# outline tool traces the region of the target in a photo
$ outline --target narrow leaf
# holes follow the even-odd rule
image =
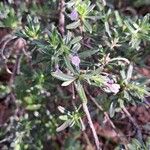
[[[26,108],[26,110],[30,110],[33,111],[37,110],[41,108],[41,105],[40,104],[37,104],[33,105],[28,105]]]
[[[133,69],[133,65],[132,62],[129,66],[127,73],[127,79],[129,82],[132,76]]]
[[[58,132],[59,132],[65,129],[71,125],[72,121],[70,120],[65,121],[61,126],[60,126],[55,130]]]
[[[56,78],[62,81],[66,81],[75,79],[73,76],[67,75],[61,72],[52,72],[51,75]]]
[[[64,121],[68,120],[68,116],[66,115],[62,115],[58,117],[60,118],[59,119]]]
[[[66,111],[66,109],[64,107],[60,106],[58,106],[58,110],[62,113],[65,113]]]
[[[86,12],[86,14],[87,14],[93,10],[95,6],[96,5],[93,5],[89,6],[89,7]]]
[[[93,55],[99,51],[99,49],[95,50],[89,50],[79,53],[80,58],[84,58],[91,57],[91,55]]]
[[[76,29],[80,24],[80,20],[77,21],[72,23],[66,26],[67,29]]]
[[[109,23],[107,22],[105,22],[105,29],[107,33],[109,36],[110,37],[111,37],[111,33],[109,27]]]
[[[113,117],[115,113],[115,109],[113,105],[113,102],[112,102],[109,109],[109,113],[111,118]]]
[[[115,11],[115,15],[117,22],[120,27],[123,25],[122,20],[120,16],[118,11]]]
[[[126,19],[124,22],[127,27],[131,33],[134,33],[135,30],[134,29],[129,23]]]
[[[71,84],[75,79],[71,80],[69,80],[62,83],[61,86],[67,86]]]
[[[65,63],[67,67],[71,72],[75,74],[75,72],[71,64],[70,65],[70,61],[68,57],[64,57]]]
[[[81,48],[81,44],[80,43],[76,43],[72,48],[73,53],[74,52],[79,52],[77,51]]]
[[[78,36],[74,38],[70,43],[72,45],[79,42],[80,40],[81,42],[82,37],[80,36]]]
[[[91,34],[92,32],[92,27],[89,23],[88,21],[84,20],[83,22],[85,29],[86,30],[90,32]]]

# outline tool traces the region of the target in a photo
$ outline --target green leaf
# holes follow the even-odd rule
[[[64,122],[61,126],[56,129],[57,132],[59,132],[65,129],[71,125],[72,121],[73,120],[68,120]]]
[[[83,58],[92,57],[90,56],[95,54],[100,50],[98,49],[96,50],[90,50],[84,51],[79,53],[80,58]]]
[[[65,38],[65,42],[67,45],[70,41],[72,37],[72,32],[68,31],[66,36]]]
[[[66,109],[64,107],[60,106],[58,106],[58,110],[62,113],[65,113]]]
[[[126,19],[124,22],[127,27],[131,33],[134,33],[135,30],[134,29],[129,23]]]
[[[88,21],[84,20],[83,22],[85,29],[86,30],[90,32],[91,34],[92,32],[92,27],[89,23]]]
[[[120,27],[124,24],[123,23],[118,11],[113,12],[115,13],[115,15],[117,22]]]
[[[80,20],[77,21],[72,23],[66,26],[66,29],[76,29],[80,24]]]
[[[75,79],[71,80],[69,80],[62,83],[61,86],[66,86],[70,85],[74,80],[75,82]]]
[[[32,111],[37,110],[41,108],[41,105],[40,104],[37,104],[33,105],[28,105],[26,108],[26,110],[31,110]]]
[[[75,5],[76,1],[72,0],[66,3],[68,8],[73,7],[71,6]]]
[[[95,5],[90,5],[92,6],[89,6],[88,10],[87,8],[86,14],[88,14],[94,9]]]
[[[73,53],[74,52],[76,52],[81,48],[81,44],[80,43],[76,43],[72,48]]]
[[[68,69],[74,74],[75,74],[75,72],[71,64],[70,63],[69,58],[68,57],[64,57],[65,63]]]
[[[124,98],[128,100],[129,101],[131,101],[131,97],[129,93],[128,92],[124,90],[123,92],[124,96]]]
[[[112,102],[109,109],[109,113],[111,118],[114,116],[115,112],[114,103]]]
[[[118,101],[121,109],[122,108],[124,107],[124,101],[122,99],[118,99]]]
[[[68,116],[66,115],[63,115],[59,116],[59,120],[60,119],[64,121],[68,120]]]
[[[73,76],[67,75],[61,72],[52,72],[51,75],[56,78],[62,81],[66,81],[75,79]]]
[[[111,36],[111,32],[109,27],[109,23],[107,22],[105,22],[105,29],[107,33],[109,36],[110,38]]]
[[[81,81],[77,81],[75,84],[76,89],[83,103],[87,103],[87,97],[86,97],[84,89],[80,82]]]
[[[81,42],[82,37],[80,36],[78,36],[74,38],[70,43],[72,45],[79,42],[80,40]]]
[[[133,70],[133,63],[131,63],[128,68],[127,75],[127,81],[131,81],[130,80],[132,76]]]

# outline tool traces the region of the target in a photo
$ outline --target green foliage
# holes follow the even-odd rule
[[[20,23],[21,18],[20,17],[18,13],[18,17],[15,12],[15,11],[12,7],[5,5],[1,2],[0,5],[0,16],[1,16],[3,20],[4,21],[0,22],[0,26],[14,28],[16,29]]]
[[[32,17],[28,15],[27,18],[27,20],[28,26],[23,27],[25,28],[23,31],[23,35],[27,37],[31,40],[34,40],[39,38],[40,36],[40,24],[37,17],[36,16],[33,20]]]
[[[119,111],[122,106],[127,106],[131,104],[135,105],[141,102],[145,101],[145,97],[149,94],[148,83],[146,78],[141,77],[135,69],[136,65],[142,65],[144,57],[149,54],[150,28],[150,18],[149,14],[142,17],[137,16],[129,17],[116,10],[115,11],[107,4],[98,1],[92,2],[88,0],[75,0],[67,1],[64,7],[65,11],[63,14],[65,18],[65,25],[63,27],[65,31],[65,36],[61,35],[58,24],[59,20],[59,5],[57,0],[47,0],[42,5],[32,1],[29,6],[24,3],[16,11],[11,4],[7,5],[0,3],[0,25],[3,27],[8,27],[12,28],[17,37],[23,37],[27,42],[26,49],[28,53],[24,55],[22,50],[20,69],[21,73],[15,77],[13,86],[7,85],[2,83],[0,86],[0,100],[6,96],[13,93],[16,99],[14,107],[15,111],[4,127],[4,131],[0,131],[0,137],[7,141],[12,149],[19,150],[41,150],[45,148],[46,142],[50,142],[51,149],[60,149],[55,139],[60,135],[56,133],[71,127],[71,138],[64,138],[62,142],[65,149],[70,150],[79,149],[84,149],[84,145],[74,138],[81,135],[80,130],[84,130],[84,122],[82,121],[83,113],[81,109],[82,104],[87,104],[90,110],[95,110],[91,104],[87,93],[87,89],[95,89],[99,92],[94,97],[98,103],[102,106],[103,110],[109,113],[115,120],[115,113]],[[137,140],[133,140],[129,145],[129,149],[136,149],[137,147],[146,150],[148,144],[142,145]],[[92,119],[96,116],[101,116],[102,112],[95,111]],[[58,115],[58,110],[63,114]],[[21,19],[26,19],[22,23]],[[29,52],[30,57],[26,56]],[[0,68],[0,72],[4,71]],[[139,1],[134,2],[139,4]]]
[[[59,111],[64,115],[60,115],[59,118],[60,119],[64,121],[65,121],[62,125],[57,128],[56,131],[59,132],[63,130],[68,127],[72,127],[75,123],[76,124],[80,127],[80,124],[81,116],[78,111],[79,111],[80,107],[73,112],[72,112],[65,110],[66,109],[60,106],[58,106]]]
[[[129,149],[130,150],[138,150],[136,149],[148,150],[150,145],[149,144],[149,138],[146,143],[147,144],[141,144],[138,140],[134,139],[133,139],[131,143],[128,145]]]
[[[131,150],[149,150],[149,145],[150,147],[149,142],[150,139],[148,138],[146,142],[146,143],[141,144],[137,139],[132,139],[131,143],[128,144],[128,149]],[[121,148],[118,147],[114,150],[118,150]]]

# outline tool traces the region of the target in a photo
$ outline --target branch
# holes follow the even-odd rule
[[[142,134],[141,130],[137,123],[128,111],[125,107],[126,106],[123,106],[121,107],[123,111],[127,116],[132,123],[135,127],[137,131],[137,135],[138,139],[141,143],[143,143]]]
[[[16,75],[20,72],[20,66],[22,55],[23,49],[25,48],[26,42],[23,38],[19,38],[15,41],[14,45],[14,49],[16,49],[17,53],[16,54],[17,56],[15,64],[13,68],[13,69],[9,83],[9,85],[12,89],[12,85],[13,86]]]
[[[64,15],[65,9],[65,4],[64,0],[60,0],[59,7],[59,30],[62,36],[64,36],[65,28],[64,30],[65,23],[65,19]]]
[[[100,147],[100,143],[95,129],[90,115],[88,108],[86,103],[84,103],[82,104],[83,108],[83,109],[87,117],[89,125],[92,131],[95,142],[97,150],[102,150]]]
[[[13,69],[10,79],[9,84],[10,87],[12,87],[14,83],[15,77],[18,72],[20,72],[20,67],[21,55],[22,57],[21,50],[17,55],[16,61],[14,66]]]
[[[127,150],[126,142],[127,144],[128,142],[124,135],[120,135],[119,131],[117,129],[114,124],[111,120],[108,113],[105,111],[104,110],[95,99],[95,98],[91,96],[87,89],[88,88],[84,88],[86,93],[88,96],[92,101],[99,109],[99,110],[103,112],[106,118],[109,122],[113,129],[116,133],[118,136],[119,138],[120,136],[120,139],[123,143]]]

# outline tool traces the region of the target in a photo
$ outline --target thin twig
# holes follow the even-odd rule
[[[137,131],[137,135],[138,139],[141,143],[143,143],[142,134],[141,130],[137,123],[128,111],[128,110],[123,106],[121,107],[123,111],[127,116],[132,123],[135,127]]]
[[[21,52],[21,50],[17,55],[16,61],[14,67],[13,66],[13,71],[10,78],[9,85],[11,88],[14,83],[15,77],[18,72],[20,72],[20,63],[21,59],[20,61],[22,55]]]
[[[64,11],[65,13],[65,4],[64,0],[60,0],[59,7],[59,30],[62,36],[64,36],[65,31],[64,27],[65,23]]]
[[[118,136],[119,138],[120,136],[120,139],[123,143],[127,150],[126,142],[127,144],[127,138],[126,140],[125,136],[121,135],[120,134],[113,122],[111,120],[107,112],[105,111],[104,110],[95,99],[95,98],[91,96],[87,89],[88,88],[84,88],[86,93],[88,96],[92,101],[99,109],[100,110],[103,112],[106,118],[109,122],[113,129],[116,133]]]
[[[116,130],[116,128],[114,124],[111,120],[107,112],[105,112],[103,108],[101,108],[103,107],[99,105],[97,101],[96,101],[94,97],[93,98],[85,87],[85,90],[87,94],[89,97],[98,108],[103,112],[104,112],[104,114],[106,118],[110,123],[114,130]]]
[[[6,57],[4,53],[5,48],[8,43],[12,40],[16,38],[16,36],[14,36],[10,37],[10,38],[6,40],[2,46],[1,51],[1,55],[4,60],[6,59]]]
[[[90,115],[87,105],[87,103],[83,103],[83,105],[82,103],[83,109],[87,117],[89,125],[92,131],[94,139],[96,146],[97,150],[101,150],[100,145],[100,143],[95,129]]]
[[[96,98],[92,97],[87,89],[88,88],[84,88],[86,93],[96,106],[102,111],[104,111],[104,110],[98,103],[95,99]]]
[[[9,82],[10,83],[8,83],[11,90],[12,95],[13,93],[13,87],[16,75],[19,73],[20,73],[20,66],[21,60],[23,53],[22,55],[23,52],[21,51],[25,48],[26,42],[23,38],[20,38],[16,40],[13,46],[14,46],[14,49],[17,50],[16,56],[17,55],[15,63],[13,69]]]

